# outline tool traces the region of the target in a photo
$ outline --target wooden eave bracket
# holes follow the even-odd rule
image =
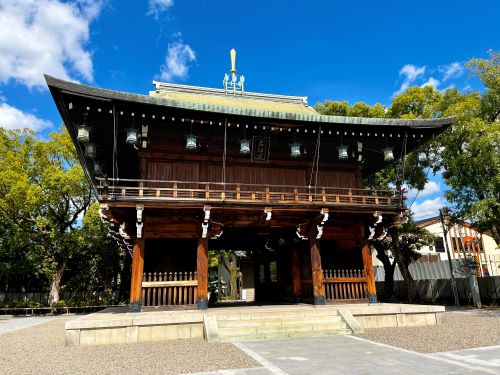
[[[372,226],[369,226],[370,236],[366,239],[368,240],[372,240],[374,239],[378,241],[382,241],[387,235],[387,231],[385,227],[381,225],[383,225],[383,216],[381,211],[376,211],[372,214],[376,219]]]
[[[264,212],[266,215],[265,219],[266,221],[270,221],[272,217],[272,207],[265,207]]]
[[[320,239],[322,237],[323,233],[323,228],[326,222],[329,218],[329,209],[327,208],[322,208],[320,212],[322,216],[322,218],[320,224],[317,225],[317,230],[318,232],[316,236],[316,239]]]
[[[144,205],[136,205],[137,216],[136,229],[137,234],[136,235],[137,239],[142,238],[143,220],[143,215]]]
[[[208,222],[210,218],[211,210],[211,206],[207,205],[203,206],[204,216],[202,224],[202,238],[207,238],[208,232],[209,223]]]

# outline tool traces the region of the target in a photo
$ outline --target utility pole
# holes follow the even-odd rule
[[[442,209],[439,209],[439,211],[440,219],[444,235],[444,241],[447,254],[448,260],[451,276],[452,290],[453,292],[455,305],[458,306],[459,304],[458,293],[455,279],[454,274],[452,261],[448,243],[447,236],[448,231],[447,230],[444,219],[442,211]]]

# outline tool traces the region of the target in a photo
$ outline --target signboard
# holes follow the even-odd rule
[[[267,163],[269,158],[270,148],[270,138],[268,137],[254,136],[252,140],[252,146],[251,161],[255,163]]]

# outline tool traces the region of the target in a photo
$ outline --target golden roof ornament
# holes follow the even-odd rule
[[[239,76],[239,81],[236,72],[236,51],[233,47],[230,52],[231,62],[231,68],[230,72],[231,76],[230,78],[228,74],[225,74],[223,82],[225,93],[227,94],[231,93],[235,95],[239,94],[243,95],[244,91],[244,84],[245,78],[243,75]]]
[[[230,52],[231,62],[231,69],[230,73],[236,75],[236,51],[233,47]]]

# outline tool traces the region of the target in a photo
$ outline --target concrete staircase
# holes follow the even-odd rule
[[[216,315],[216,319],[218,328],[218,336],[220,341],[243,341],[269,339],[312,336],[321,336],[343,334],[350,334],[351,330],[347,326],[342,317],[338,315],[336,310],[328,309],[329,310],[314,309],[302,310],[281,311],[234,313]]]

